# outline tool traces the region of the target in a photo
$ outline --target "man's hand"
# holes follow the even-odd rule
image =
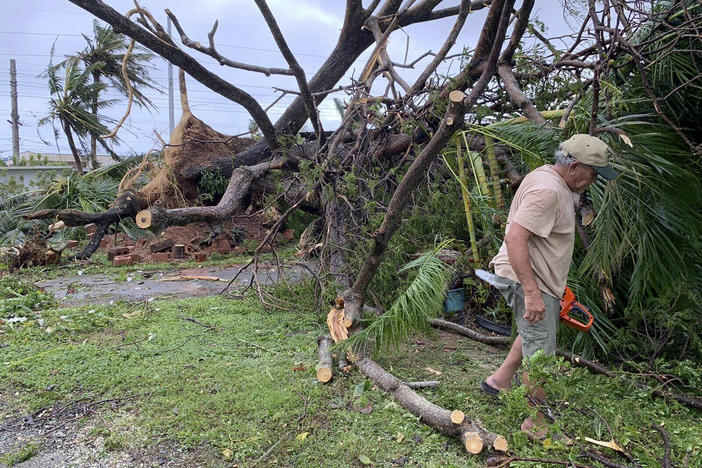
[[[525,292],[525,296],[524,300],[525,310],[524,319],[532,323],[535,323],[543,319],[545,315],[545,306],[542,295],[540,290],[537,289],[536,291],[528,293]]]

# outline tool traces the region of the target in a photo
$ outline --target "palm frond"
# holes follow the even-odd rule
[[[442,309],[450,271],[450,267],[436,256],[439,251],[449,245],[451,241],[443,241],[435,249],[406,264],[397,274],[416,269],[416,275],[405,291],[400,295],[387,312],[372,322],[367,328],[348,339],[343,345],[356,350],[365,349],[369,343],[373,343],[376,351],[392,347],[396,347],[418,332],[427,332],[431,330],[429,319],[436,317]]]

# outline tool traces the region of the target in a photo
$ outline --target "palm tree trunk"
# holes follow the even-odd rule
[[[90,162],[93,170],[99,167],[99,165],[96,154],[97,136],[96,134],[91,132]],[[99,91],[96,90],[95,95],[93,98],[92,106],[91,110],[96,122],[98,118],[97,114],[98,106],[98,95]],[[93,82],[96,84],[100,82],[100,73],[96,71],[93,74]]]
[[[61,120],[61,124],[68,141],[71,150],[76,164],[76,168],[80,177],[83,175],[83,171],[81,159],[77,149],[74,142],[71,130],[67,123]]]

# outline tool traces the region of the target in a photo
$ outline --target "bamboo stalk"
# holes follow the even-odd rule
[[[457,162],[459,174],[459,180],[461,187],[461,192],[464,205],[471,246],[471,249],[473,253],[473,259],[477,262],[479,262],[478,248],[476,238],[475,228],[473,222],[471,211],[470,195],[467,188],[467,181],[465,173],[460,138],[456,137],[457,155]]]
[[[479,153],[470,150],[470,145],[466,137],[466,132],[462,132],[461,134],[463,138],[471,165],[472,171],[477,183],[478,191],[480,196],[490,197],[490,192],[482,159]]]
[[[491,195],[482,159],[480,153],[473,151],[468,151],[467,153],[470,159],[474,175],[478,184],[479,190],[481,196],[490,197]]]
[[[491,136],[484,135],[486,150],[490,171],[494,195],[495,207],[500,210],[503,209],[503,203],[500,184],[500,174],[498,161],[497,161],[494,149],[494,141]]]

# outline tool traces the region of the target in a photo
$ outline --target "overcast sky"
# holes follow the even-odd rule
[[[15,57],[17,69],[20,123],[20,151],[49,152],[70,152],[62,133],[56,143],[50,125],[37,129],[37,121],[48,114],[49,95],[46,80],[37,76],[48,66],[52,44],[57,60],[80,50],[86,45],[81,33],[91,36],[93,16],[66,0],[26,0],[21,2],[4,0],[0,6],[0,112],[6,116],[0,126],[0,158],[11,158],[9,60]],[[233,60],[265,66],[288,68],[258,10],[252,0],[143,0],[139,3],[166,27],[165,7],[172,10],[191,39],[204,43],[215,19],[220,20],[216,41],[218,52]],[[335,45],[343,19],[345,1],[341,0],[268,0],[269,5],[292,50],[310,79]],[[135,154],[159,147],[154,130],[167,140],[169,132],[168,101],[168,74],[165,60],[157,56],[152,61],[151,75],[163,92],[146,93],[158,107],[150,112],[135,108],[119,133],[122,143],[116,150],[121,154]],[[190,78],[187,82],[191,108],[194,114],[219,131],[229,135],[247,131],[250,118],[244,109],[214,93]],[[390,57],[396,62],[404,62],[406,49],[408,63],[428,50],[438,51],[454,21],[450,18],[414,26],[392,34],[389,46]],[[265,108],[279,96],[272,87],[297,89],[293,78],[273,77],[219,66],[213,59],[188,49],[188,53],[208,67],[255,97]],[[560,0],[539,0],[534,12],[555,32],[565,28]],[[487,9],[470,15],[454,49],[474,47]],[[328,99],[319,107],[325,129],[333,129],[340,120],[332,101]],[[268,112],[274,122],[293,98],[287,95]],[[107,0],[109,5],[124,14],[133,6],[132,0]],[[104,113],[115,118],[120,118],[126,105],[125,99]],[[458,69],[458,61],[440,66],[439,73],[454,72]],[[366,52],[355,65],[354,77],[359,74],[370,52]],[[176,93],[175,118],[177,124],[181,112]],[[440,7],[458,4],[454,1],[444,1]],[[409,82],[416,72],[405,71]],[[119,97],[118,93],[111,91],[105,97]],[[429,62],[427,57],[418,67]]]

